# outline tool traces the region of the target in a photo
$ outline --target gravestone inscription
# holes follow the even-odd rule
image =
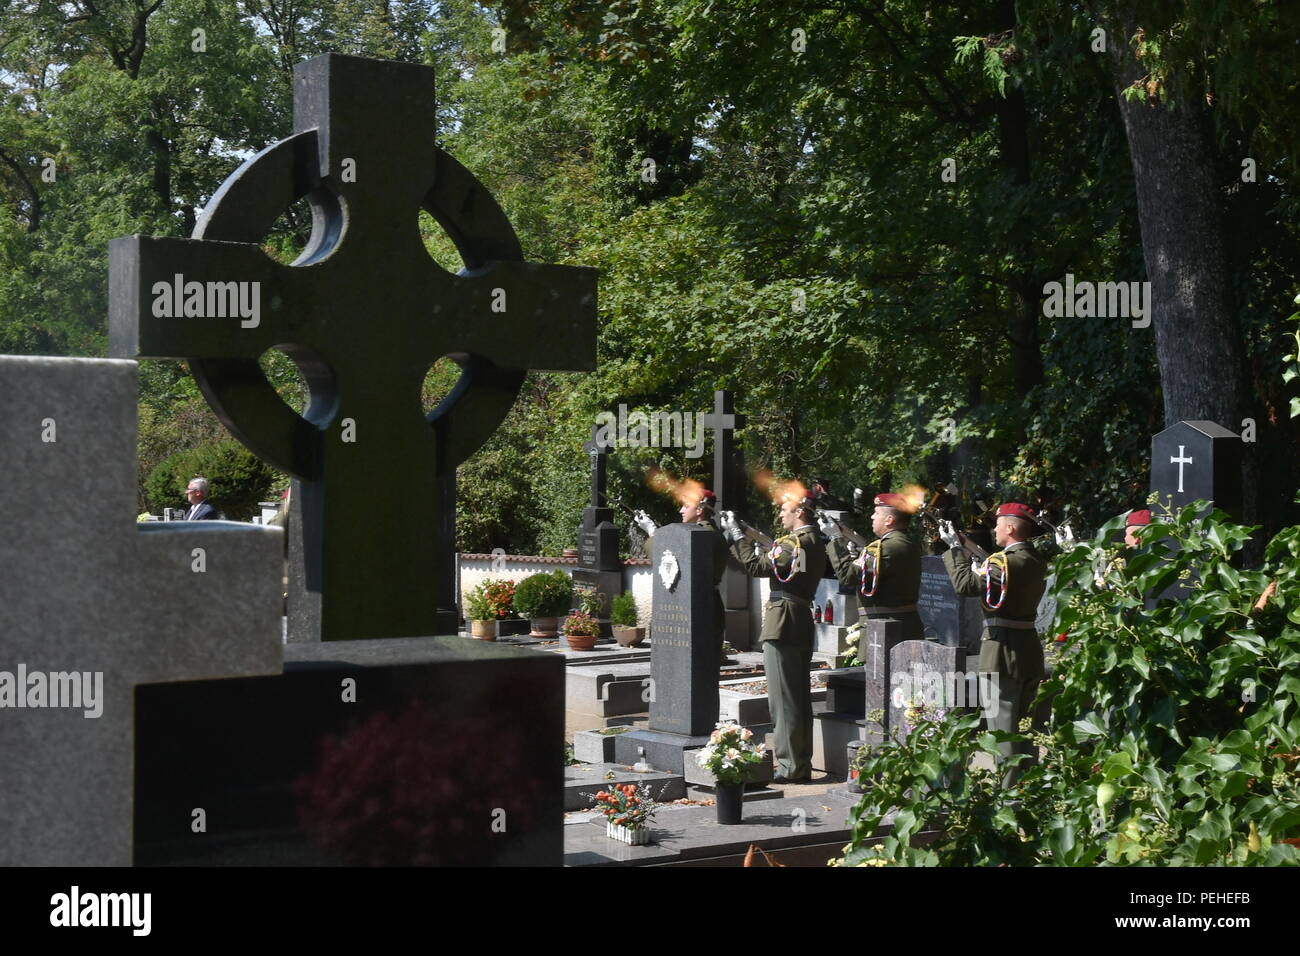
[[[959,596],[953,588],[941,555],[924,555],[922,559],[922,573],[917,603],[926,637],[949,646],[961,646],[969,653],[977,653],[983,630],[983,619],[979,598]]]
[[[903,641],[890,650],[890,689],[888,709],[888,724],[890,733],[901,739],[910,732],[905,717],[908,707],[917,703],[923,703],[929,710],[976,706],[979,699],[977,675],[966,670],[966,654],[964,648],[928,641]]]

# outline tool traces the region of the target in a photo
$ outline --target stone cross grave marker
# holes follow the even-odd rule
[[[718,510],[734,510],[742,517],[746,517],[744,495],[745,474],[742,455],[734,432],[746,425],[746,416],[735,412],[733,394],[727,390],[716,390],[713,411],[700,416],[700,427],[713,430],[713,483],[711,489],[717,497]],[[754,646],[749,610],[751,580],[728,548],[727,564],[720,587],[725,617],[725,637],[736,649],[750,649]]]
[[[425,635],[455,631],[454,504],[456,467],[482,445],[507,414],[529,369],[594,369],[596,275],[593,269],[525,263],[513,229],[494,200],[473,176],[437,146],[432,68],[327,53],[294,67],[294,133],[245,162],[214,194],[190,239],[126,237],[110,244],[110,350],[117,357],[185,358],[218,417],[252,451],[298,479],[304,587],[319,604],[320,640]],[[292,266],[273,262],[258,245],[285,209],[305,196],[313,207],[313,230],[308,245]],[[296,361],[310,388],[310,403],[301,417],[280,400],[259,368],[258,357],[278,347]],[[435,263],[422,245],[417,220],[424,208],[453,239],[467,267],[455,276]],[[420,404],[421,384],[432,363],[447,356],[462,366],[461,380],[427,416]]]
[[[277,674],[281,671],[281,530],[221,521],[136,523],[136,363],[117,360],[0,356],[0,448],[0,489],[0,757],[4,781],[0,789],[0,865],[131,865],[133,832],[135,693],[141,684]]]
[[[601,622],[601,636],[607,638],[611,635],[609,617],[612,598],[622,591],[623,579],[622,574],[623,564],[619,552],[619,533],[606,499],[607,463],[610,447],[602,438],[603,429],[598,425],[593,427],[591,439],[582,446],[591,463],[591,504],[584,509],[583,519],[578,532],[578,566],[573,573],[574,589],[603,595],[598,616]]]

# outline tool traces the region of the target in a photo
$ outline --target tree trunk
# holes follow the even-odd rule
[[[1133,169],[1144,259],[1150,290],[1151,321],[1160,373],[1165,426],[1184,420],[1209,420],[1240,433],[1243,419],[1251,415],[1244,354],[1232,289],[1223,194],[1216,174],[1217,158],[1211,118],[1204,103],[1188,98],[1172,107],[1124,97],[1123,92],[1146,74],[1130,42],[1139,27],[1131,11],[1111,23],[1108,47]],[[1257,466],[1252,443],[1243,446],[1243,521],[1252,522],[1259,513]]]

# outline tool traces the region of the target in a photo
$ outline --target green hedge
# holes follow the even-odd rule
[[[259,459],[236,441],[228,440],[203,445],[173,454],[158,464],[145,481],[145,494],[151,511],[160,512],[165,507],[180,507],[186,504],[185,491],[190,480],[197,476],[207,477],[211,484],[209,500],[229,520],[248,521],[259,512],[258,503],[268,498],[279,474],[272,467]]]

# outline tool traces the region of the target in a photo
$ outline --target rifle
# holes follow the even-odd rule
[[[989,567],[990,574],[994,575],[995,580],[1000,580],[1001,575],[996,565],[987,565],[989,553],[973,541],[961,531],[957,530],[957,534],[962,550],[972,558]],[[939,518],[933,513],[929,511],[926,505],[922,504],[916,514],[938,537],[939,530]]]
[[[849,527],[838,519],[821,509],[816,509],[816,515],[820,518],[824,518],[832,522],[839,530],[844,538],[860,548],[865,548],[868,543],[867,539],[863,536]]]
[[[751,539],[766,550],[770,550],[775,542],[772,538],[746,522],[733,512],[725,512],[733,518],[738,526],[743,531],[745,536]]]

